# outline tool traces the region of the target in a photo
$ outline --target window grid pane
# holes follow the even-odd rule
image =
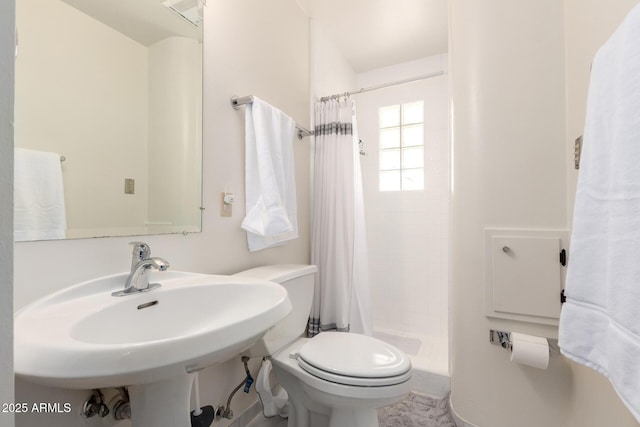
[[[424,171],[421,167],[420,169],[407,169],[402,171],[402,180],[401,184],[402,188],[402,191],[407,191],[424,190]]]
[[[401,106],[399,105],[390,105],[392,106],[381,107],[379,110],[379,128],[384,128],[396,126],[400,126]]]
[[[411,103],[402,104],[402,124],[404,125],[409,124],[424,123],[424,115],[423,101],[419,101]]]
[[[381,150],[379,157],[379,167],[380,171],[389,170],[397,170],[401,169],[401,153],[400,149],[391,149],[387,150]]]
[[[424,126],[421,124],[417,125],[405,126],[402,127],[402,147],[417,146],[424,146]]]
[[[391,127],[393,128],[380,129],[379,136],[379,143],[380,149],[395,148],[401,147],[400,146],[401,141],[400,134],[401,127]]]
[[[409,148],[402,148],[402,169],[424,168],[424,147],[411,147]]]

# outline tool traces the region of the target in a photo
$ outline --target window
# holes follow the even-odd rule
[[[379,191],[401,191],[424,190],[424,104],[422,100],[416,102],[379,107]]]

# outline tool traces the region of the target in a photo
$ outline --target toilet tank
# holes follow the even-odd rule
[[[292,307],[290,314],[269,330],[264,337],[245,353],[250,357],[263,357],[272,355],[301,336],[305,330],[312,305],[314,285],[314,277],[318,267],[314,265],[283,264],[281,265],[270,265],[254,268],[237,273],[233,276],[271,281],[281,284],[287,291]]]

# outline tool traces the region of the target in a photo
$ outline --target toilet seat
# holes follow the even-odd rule
[[[335,383],[345,385],[367,387],[372,387],[389,386],[403,383],[409,380],[412,375],[411,370],[401,375],[392,377],[371,378],[359,377],[352,377],[335,374],[319,369],[307,363],[303,359],[299,358],[298,361],[298,365],[305,371],[318,378]]]
[[[298,351],[298,365],[308,373],[322,379],[340,384],[356,386],[387,386],[403,383],[411,378],[411,364],[409,359],[397,348],[383,341],[364,335],[339,332],[324,332],[307,341]]]

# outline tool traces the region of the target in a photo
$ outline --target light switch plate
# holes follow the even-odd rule
[[[232,209],[233,205],[225,202],[225,196],[229,193],[223,192],[221,194],[221,205],[220,216],[223,217],[231,217],[232,215]]]

